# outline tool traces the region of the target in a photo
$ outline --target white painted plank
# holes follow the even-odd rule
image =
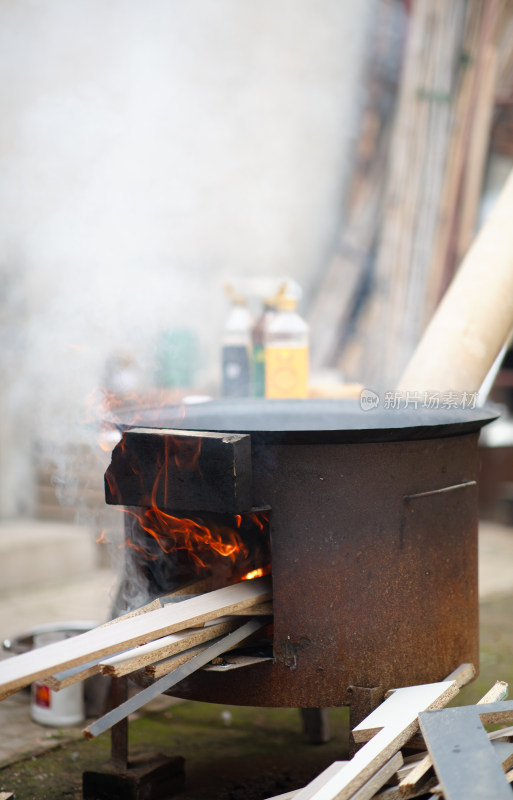
[[[456,683],[452,681],[445,681],[440,683],[420,685],[393,690],[384,702],[368,715],[352,732],[356,742],[367,742],[383,728],[408,711],[409,707],[413,704],[420,710],[426,710],[425,703],[432,704],[429,709],[441,708],[449,701],[445,699],[445,692],[441,694],[439,699],[431,699],[433,694],[433,687],[453,685],[457,688]],[[456,690],[453,696],[458,692]]]
[[[381,725],[381,730],[357,752],[350,762],[342,767],[336,767],[332,765],[297,794],[294,800],[349,800],[408,740],[418,730],[418,713],[423,710],[441,707],[456,695],[459,690],[455,682],[442,682],[433,684],[397,689],[382,705],[368,716],[358,727],[361,733],[375,730]]]
[[[265,577],[238,583],[183,602],[171,605],[103,627],[93,629],[77,636],[36,649],[0,662],[0,700],[28,685],[33,681],[104,655],[109,655],[125,647],[137,645],[183,629],[194,623],[203,622],[229,613],[234,606],[238,609],[265,602],[270,599],[272,594],[270,577]]]

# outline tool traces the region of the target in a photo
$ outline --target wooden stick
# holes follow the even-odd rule
[[[91,661],[60,672],[45,679],[46,685],[54,691],[58,691],[69,686],[100,673],[100,667],[101,657]],[[129,619],[152,610],[160,609],[163,605],[161,598],[157,598],[145,605],[137,608],[121,616],[103,623],[99,628],[104,628],[122,620]]]
[[[67,669],[45,678],[45,684],[55,692],[100,673],[100,667],[101,657],[85,664],[80,664],[74,667]]]
[[[432,778],[428,778],[426,782],[421,789],[413,791],[413,790],[407,795],[403,797],[400,793],[398,786],[392,786],[383,789],[374,796],[376,800],[411,800],[420,796],[425,797],[427,792],[436,785],[437,781],[436,777],[434,775]]]
[[[174,670],[195,656],[203,652],[209,646],[208,642],[194,646],[183,652],[153,664],[146,666],[143,674],[154,680],[170,674]]]
[[[474,679],[476,672],[474,665],[471,663],[464,663],[458,667],[445,678],[446,681],[455,681],[458,687],[461,688],[469,683]]]
[[[398,689],[352,731],[357,741],[357,734],[369,733],[374,736],[357,752],[349,763],[342,768],[325,770],[311,783],[298,792],[295,800],[349,800],[411,737],[418,727],[418,712],[426,708],[442,707],[459,691],[455,682],[442,682]]]
[[[475,104],[475,111],[470,132],[470,141],[465,178],[462,194],[462,204],[457,257],[459,261],[463,257],[475,234],[475,227],[489,146],[493,113],[495,105],[495,89],[497,81],[498,60],[496,34],[501,2],[497,0],[488,0],[483,9],[483,20],[481,41],[478,64],[476,69],[477,81]]]
[[[109,655],[126,647],[144,643],[191,626],[229,613],[234,609],[246,608],[271,599],[271,579],[267,577],[238,583],[196,598],[158,609],[104,628],[97,628],[77,636],[42,647],[0,662],[0,699],[28,685],[32,682],[73,666],[90,661],[96,657]]]
[[[187,629],[178,633],[169,635],[103,660],[99,664],[102,674],[120,677],[181,652],[188,650],[198,644],[214,639],[236,628],[237,622],[233,621],[203,628]]]
[[[513,726],[503,728],[488,733],[488,737],[491,741],[503,739],[508,739],[513,737]]]
[[[401,753],[397,752],[353,795],[351,800],[370,800],[376,793],[397,771],[403,763],[403,758]]]
[[[84,730],[84,735],[88,738],[92,738],[98,735],[143,706],[157,695],[166,691],[219,655],[243,641],[261,628],[265,624],[257,620],[251,620],[233,632],[213,643],[202,652],[168,675],[163,677],[93,723]]]
[[[273,616],[273,606],[272,602],[269,602],[251,607],[250,609],[242,609],[231,613],[235,616]]]
[[[220,672],[225,672],[243,668],[267,661],[273,661],[272,657],[268,656],[257,656],[241,655],[243,654],[227,657],[226,663],[218,664],[216,663],[205,666],[203,671]]]
[[[409,774],[400,781],[399,788],[401,795],[405,796],[413,790],[417,789],[420,785],[428,772],[433,767],[432,757],[428,754],[409,772]],[[508,684],[503,681],[497,681],[491,689],[479,700],[477,704],[482,704],[494,702],[504,699],[508,694]]]
[[[453,261],[451,253],[452,241],[457,223],[459,207],[458,199],[466,161],[473,115],[476,105],[475,91],[476,93],[477,52],[480,27],[482,23],[482,5],[479,0],[471,0],[467,3],[462,50],[467,56],[459,71],[457,93],[452,116],[450,134],[447,150],[447,158],[443,186],[439,202],[438,225],[432,246],[424,306],[423,327],[428,323],[453,273]]]

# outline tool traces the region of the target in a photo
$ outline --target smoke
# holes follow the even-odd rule
[[[289,275],[307,287],[335,236],[351,147],[363,43],[371,2],[323,0],[272,2],[139,0],[44,0],[20,0],[0,8],[1,137],[0,230],[0,366],[3,378],[0,394],[0,517],[36,511],[34,451],[46,456],[54,466],[53,483],[62,504],[101,528],[103,520],[82,499],[91,488],[101,492],[101,473],[109,458],[97,448],[102,412],[92,416],[89,399],[110,380],[113,363],[129,363],[134,388],[142,395],[158,383],[162,342],[186,330],[194,342],[193,390],[215,394],[219,384],[219,339],[228,306],[221,287],[228,276]],[[80,465],[70,456],[69,445],[85,447],[101,464],[95,486],[79,475]]]

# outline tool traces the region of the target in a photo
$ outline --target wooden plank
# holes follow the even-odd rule
[[[455,681],[446,681],[442,682],[402,688],[393,690],[388,694],[387,698],[358,725],[352,731],[356,743],[367,742],[389,725],[394,724],[396,718],[408,718],[408,704],[415,705],[419,710],[426,703],[432,708],[441,708],[458,693],[459,688]]]
[[[428,779],[426,783],[419,789],[412,791],[404,796],[400,794],[398,786],[393,786],[386,788],[375,794],[375,800],[413,800],[413,798],[422,797],[426,798],[426,793],[431,790],[437,783],[437,778],[434,776]]]
[[[399,785],[400,793],[404,796],[420,786],[433,765],[431,757],[428,753],[411,771],[407,776],[402,779]],[[503,681],[497,681],[494,685],[478,702],[478,704],[483,704],[500,701],[508,696],[508,684]]]
[[[164,429],[132,428],[124,433],[123,438],[113,450],[111,463],[105,474],[105,491],[107,504],[144,507],[156,506],[163,511],[205,511],[235,514],[251,511],[252,505],[251,438],[246,434],[215,433]]]
[[[471,663],[464,663],[459,666],[445,678],[445,681],[455,681],[458,687],[461,688],[473,680],[476,674],[475,666]]]
[[[295,800],[348,800],[410,739],[417,729],[419,710],[442,706],[457,694],[458,688],[454,681],[399,688],[374,711],[356,729],[365,742],[369,735],[373,735],[344,768],[333,769],[329,768],[315,779],[315,788],[312,792],[313,781],[297,793]]]
[[[263,627],[263,623],[258,620],[252,620],[247,622],[235,631],[219,639],[206,648],[203,652],[191,659],[168,675],[163,677],[93,723],[84,730],[84,735],[88,738],[93,738],[111,727],[144,705],[159,694],[166,691],[219,655],[230,649],[246,639]]]
[[[80,682],[100,673],[100,665],[101,657],[85,664],[81,664],[66,670],[61,671],[44,679],[45,684],[54,691],[58,691],[74,684]]]
[[[405,777],[410,774],[417,765],[422,762],[424,758],[427,753],[427,750],[425,753],[421,752],[417,753],[404,757],[404,763],[402,767],[397,771],[397,780],[400,782]]]
[[[377,800],[401,800],[398,789],[397,787],[391,787],[373,795]],[[295,800],[299,790],[294,790],[271,798],[267,798],[267,800]],[[412,793],[409,798],[420,796],[420,793]],[[357,794],[351,799],[354,800],[359,795]]]
[[[109,655],[127,647],[148,642],[160,637],[229,613],[233,609],[247,608],[270,599],[272,594],[270,577],[241,582],[177,604],[169,605],[142,615],[121,621],[104,628],[100,627],[60,642],[56,642],[0,662],[0,700],[37,680],[101,656]]]
[[[509,739],[513,737],[513,726],[503,728],[488,733],[488,737],[491,741],[503,739]]]
[[[144,674],[153,680],[156,680],[171,673],[175,669],[188,661],[196,655],[204,651],[209,646],[207,642],[195,646],[183,652],[170,657],[153,664],[148,665],[144,670]]]
[[[325,795],[318,794],[334,779],[336,779],[351,762],[345,761],[335,761],[330,765],[312,781],[305,787],[297,791],[294,796],[294,800],[305,800],[316,797],[324,799]]]
[[[472,240],[475,230],[487,158],[490,146],[490,139],[495,103],[495,93],[498,71],[497,28],[502,0],[488,0],[484,7],[480,46],[476,68],[476,81],[475,93],[474,112],[469,134],[470,138],[463,185],[461,192],[461,202],[458,249],[457,254],[459,260],[463,257]]]
[[[144,668],[144,674],[154,680],[158,679],[169,674],[183,664],[187,662],[192,658],[201,653],[209,646],[208,642],[197,645],[181,653],[175,655],[153,664],[151,664]]]
[[[403,761],[401,753],[397,753],[387,762],[352,796],[352,800],[369,800],[374,797],[376,792],[384,783],[391,778],[400,767]],[[334,762],[323,774],[325,778],[331,774],[335,775],[339,773],[341,769],[350,762]],[[309,784],[311,793],[319,791],[319,787],[322,789],[323,782],[319,781],[317,786],[316,783],[321,776],[319,776]],[[288,796],[295,799],[300,797],[300,792],[305,790],[299,790],[295,792],[287,793],[286,797]],[[278,800],[278,798],[271,798],[271,800]],[[314,797],[314,793],[308,796]]]
[[[46,685],[54,691],[58,691],[62,689],[100,673],[100,667],[101,657],[60,672],[45,679]],[[152,601],[142,606],[132,610],[121,616],[103,623],[99,628],[104,628],[121,621],[162,607],[163,603],[161,598],[157,598]]]
[[[444,679],[444,681],[452,681],[456,682],[457,687],[460,688],[474,679],[476,672],[474,665],[471,663],[464,663],[460,665],[447,676]],[[423,751],[424,756],[427,749],[423,737],[420,733],[416,733],[408,742],[408,749]],[[385,697],[389,697],[395,690],[392,690],[386,693]]]
[[[270,601],[270,603],[266,603],[255,606],[250,609],[242,609],[232,613],[236,616],[272,616],[274,612],[273,611],[273,605]]]
[[[400,752],[398,752],[390,759],[352,796],[352,800],[370,800],[376,793],[397,771],[403,763],[403,758]]]
[[[491,724],[497,721],[511,721],[513,717],[513,701],[503,701],[484,705],[464,706],[440,710],[420,712],[419,719],[421,728],[446,800],[504,800],[511,799],[511,789],[498,762],[492,745],[479,721],[484,724]]]
[[[243,668],[268,661],[273,661],[271,657],[256,656],[239,655],[235,656],[229,656],[226,661],[226,663],[220,664],[209,664],[203,668],[204,671],[221,672],[231,671],[231,670]]]
[[[198,644],[211,640],[231,631],[241,622],[231,621],[203,628],[186,629],[178,633],[166,636],[113,656],[100,662],[100,671],[106,675],[120,677],[181,652],[188,650]]]

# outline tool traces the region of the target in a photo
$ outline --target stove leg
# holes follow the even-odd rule
[[[114,767],[119,770],[126,770],[128,767],[128,718],[125,718],[111,728],[111,760]],[[126,677],[114,677],[111,679],[110,700],[110,707],[115,708],[128,699],[128,686]]]
[[[184,784],[184,759],[180,757],[167,757],[161,754],[142,754],[128,759],[128,720],[124,719],[111,728],[111,759],[102,771],[88,771],[83,773],[83,800],[162,800],[166,800],[174,794],[182,789]],[[110,705],[113,709],[128,698],[127,678],[111,678]]]
[[[312,744],[321,744],[329,742],[331,737],[328,709],[322,708],[301,708],[300,710],[304,735],[307,741]]]
[[[347,688],[350,696],[350,725],[349,748],[349,755],[351,758],[362,745],[355,742],[351,731],[382,702],[384,695],[384,691],[383,687],[369,687],[351,686]]]

